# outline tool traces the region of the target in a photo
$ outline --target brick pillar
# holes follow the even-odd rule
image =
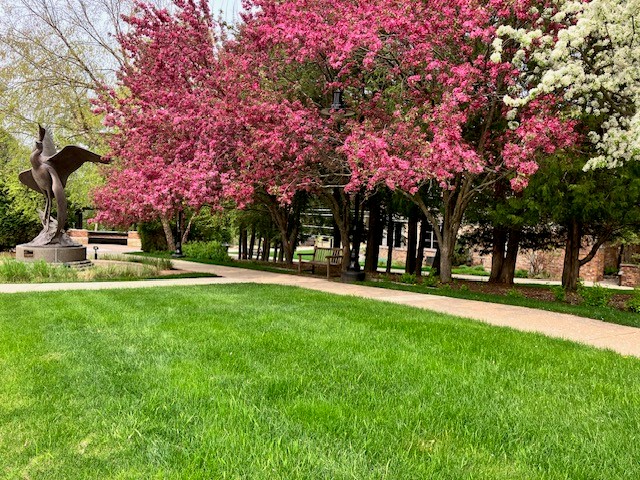
[[[127,242],[127,246],[133,248],[141,248],[141,241],[139,233],[136,231],[128,231]]]
[[[640,266],[633,264],[624,264],[624,263],[620,265],[620,285],[630,287],[637,287],[640,283]]]

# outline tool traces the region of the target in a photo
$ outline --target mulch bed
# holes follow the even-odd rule
[[[547,286],[531,286],[515,284],[511,285],[491,284],[484,281],[474,281],[455,279],[450,285],[451,290],[465,290],[474,292],[504,296],[509,294],[515,290],[524,297],[541,301],[556,302],[555,293]],[[622,311],[629,311],[626,305],[629,298],[629,293],[614,293],[609,302],[609,306]],[[380,273],[378,274],[367,274],[367,280],[385,280],[399,283],[400,274],[390,274]],[[293,269],[285,263],[277,262],[263,262],[254,260],[253,262],[260,265],[291,271],[297,273],[297,265]],[[574,293],[566,293],[565,303],[576,305],[580,304],[582,300],[578,294]],[[320,278],[326,278],[326,270],[317,267],[315,275],[308,269],[303,271],[303,275],[311,275]],[[422,283],[423,279],[421,276],[416,279],[418,284]]]
[[[546,286],[509,285],[493,284],[483,281],[473,281],[456,279],[450,284],[450,288],[454,290],[467,290],[473,292],[505,296],[511,292],[516,291],[524,297],[537,300],[552,302],[556,301],[554,292]],[[625,311],[628,310],[626,304],[629,299],[629,293],[614,293],[609,301],[609,305],[614,308]],[[565,303],[576,305],[580,304],[582,300],[577,293],[566,293]],[[397,274],[380,274],[371,276],[372,280],[376,278],[383,278],[390,281],[398,281],[401,275]],[[422,278],[418,277],[417,281],[418,285],[422,283]]]

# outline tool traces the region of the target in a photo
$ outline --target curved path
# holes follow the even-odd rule
[[[518,330],[541,333],[548,336],[570,340],[632,356],[640,357],[640,329],[564,314],[514,306],[399,291],[335,282],[316,277],[281,274],[237,268],[209,265],[173,260],[177,268],[196,272],[215,273],[220,277],[204,278],[109,282],[51,284],[0,284],[0,293],[32,292],[36,291],[87,290],[197,285],[210,285],[236,283],[254,283],[296,286],[341,295],[350,295],[416,307],[472,319],[499,326],[511,327]]]

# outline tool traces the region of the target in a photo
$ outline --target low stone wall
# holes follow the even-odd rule
[[[628,287],[635,287],[640,285],[640,266],[635,264],[624,264],[624,263],[620,265],[620,273],[619,271],[620,279],[620,285]]]
[[[85,229],[69,229],[67,233],[74,241],[83,245],[89,245],[89,231]],[[141,241],[139,233],[136,231],[127,231],[127,245],[128,247],[140,249],[141,247]]]
[[[88,245],[88,230],[82,229],[68,229],[67,233],[72,240],[82,245]]]
[[[127,246],[133,248],[137,248],[141,249],[142,245],[141,244],[141,239],[139,233],[136,231],[128,231]]]

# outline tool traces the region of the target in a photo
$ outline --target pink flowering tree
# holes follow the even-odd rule
[[[575,141],[572,124],[560,120],[551,108],[556,98],[550,95],[526,109],[512,109],[501,101],[516,83],[523,81],[520,74],[528,59],[522,57],[519,69],[511,62],[519,50],[504,44],[499,61],[491,61],[497,24],[534,25],[538,18],[533,2],[438,0],[418,2],[406,0],[374,0],[367,2],[304,0],[247,0],[244,7],[252,13],[245,18],[262,47],[286,53],[288,61],[315,66],[323,76],[317,80],[326,91],[341,87],[356,115],[344,123],[345,138],[336,150],[349,177],[344,186],[346,192],[371,191],[381,185],[400,190],[414,201],[433,225],[441,250],[441,280],[451,281],[451,262],[457,235],[467,207],[478,192],[491,187],[500,179],[508,176],[514,189],[525,188],[528,177],[536,171],[538,158],[570,145]],[[439,202],[429,202],[435,191]]]
[[[125,19],[131,26],[130,33],[118,38],[130,60],[119,74],[117,89],[106,89],[96,108],[105,114],[105,123],[115,131],[110,140],[110,154],[116,161],[103,186],[93,193],[98,210],[96,221],[119,225],[129,225],[134,222],[161,219],[171,249],[174,243],[168,220],[185,209],[197,213],[203,205],[217,203],[231,177],[217,162],[212,162],[206,153],[210,143],[218,140],[207,136],[204,130],[208,122],[215,123],[219,109],[221,83],[216,71],[218,30],[205,2],[176,0],[177,10],[175,14],[140,3],[136,14]]]
[[[218,79],[226,86],[218,104],[218,112],[215,122],[207,121],[203,128],[211,138],[218,138],[202,149],[202,155],[219,164],[228,174],[229,179],[223,187],[223,194],[241,208],[257,201],[265,206],[279,232],[286,261],[292,263],[299,232],[301,209],[307,194],[317,190],[319,174],[319,152],[323,151],[322,139],[326,136],[327,128],[316,107],[309,108],[309,101],[280,79],[287,74],[296,76],[299,72],[289,71],[284,61],[255,45],[246,27],[236,39],[227,41],[218,55]]]
[[[240,209],[257,200],[265,204],[280,232],[287,261],[291,264],[298,234],[300,192],[312,191],[317,183],[317,155],[325,126],[316,107],[311,108],[279,80],[283,63],[275,63],[268,53],[255,46],[248,35],[240,35],[241,41],[227,39],[209,13],[206,2],[175,0],[173,13],[140,3],[138,13],[126,19],[133,29],[119,40],[130,58],[129,66],[120,73],[118,87],[103,97],[99,105],[106,115],[106,124],[116,130],[111,141],[111,155],[118,160],[105,186],[95,192],[95,199],[100,209],[97,220],[118,224],[161,218],[169,239],[168,218],[185,208],[195,213],[205,204],[216,205],[225,200],[232,200]]]

